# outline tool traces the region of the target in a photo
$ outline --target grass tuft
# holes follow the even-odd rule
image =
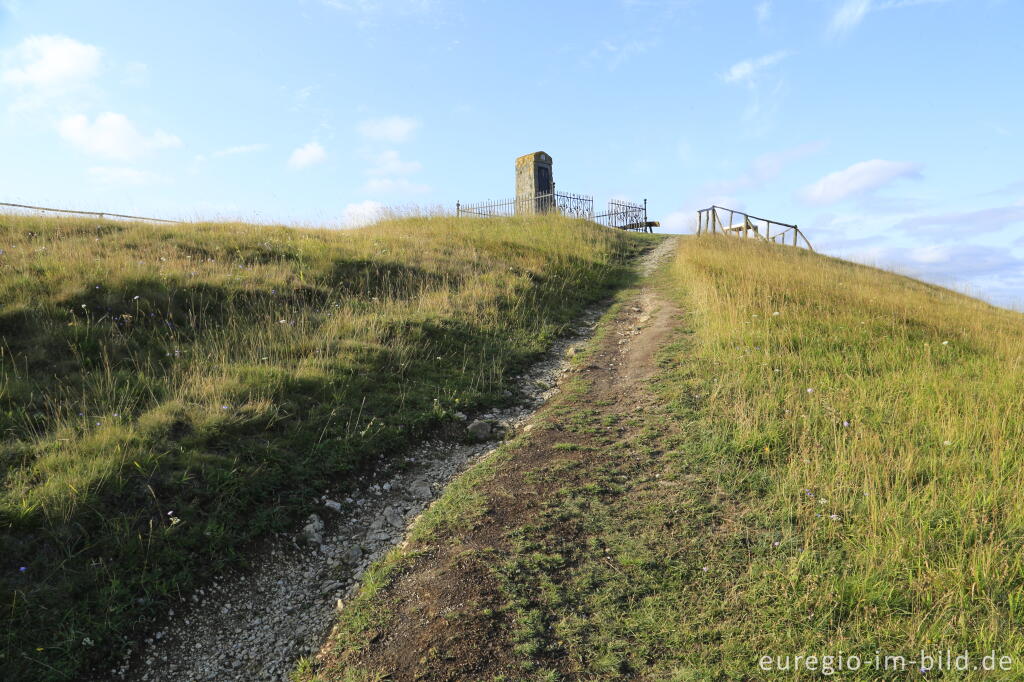
[[[66,679],[108,662],[151,617],[214,572],[243,564],[246,547],[266,533],[283,530],[309,510],[309,499],[327,486],[343,487],[374,462],[425,434],[455,413],[499,400],[506,381],[534,357],[589,303],[605,296],[628,278],[627,262],[646,240],[568,219],[402,219],[348,231],[201,223],[177,226],[4,215],[0,217],[0,676],[6,679]]]

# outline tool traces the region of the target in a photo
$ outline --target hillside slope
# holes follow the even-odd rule
[[[922,282],[787,247],[712,236],[683,239],[673,264],[621,296],[558,398],[546,407],[532,427],[472,469],[421,517],[406,544],[373,570],[359,596],[341,612],[336,630],[320,655],[299,665],[305,680],[589,679],[721,680],[801,679],[836,674],[846,679],[1015,679],[1021,675],[1024,503],[1019,493],[1024,479],[1024,317]],[[964,658],[965,671],[937,670],[947,649]]]
[[[459,411],[500,401],[506,378],[542,349],[583,307],[625,282],[627,261],[650,240],[567,219],[501,220],[407,219],[349,232],[231,224],[198,224],[177,226],[0,216],[0,592],[0,676],[4,679],[66,679],[113,657],[167,598],[180,596],[214,572],[245,563],[245,548],[268,531],[289,528],[326,484],[338,486],[385,453],[414,441]]]

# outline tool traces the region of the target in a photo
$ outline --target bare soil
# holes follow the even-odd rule
[[[667,343],[682,314],[678,307],[651,287],[641,284],[620,306],[582,362],[563,381],[573,382],[572,388],[547,404],[533,417],[529,435],[491,479],[481,483],[476,491],[486,499],[486,511],[467,527],[447,529],[423,541],[406,545],[416,556],[409,567],[374,598],[387,609],[386,626],[371,632],[359,647],[325,647],[317,658],[320,679],[345,679],[345,669],[360,669],[374,679],[422,681],[521,679],[520,656],[511,651],[510,619],[494,566],[510,553],[509,537],[518,530],[540,522],[547,501],[561,487],[589,480],[595,468],[607,464],[602,450],[612,434],[574,427],[571,407],[584,406],[592,415],[616,417],[607,429],[620,439],[631,415],[652,405],[652,397],[644,386],[656,371],[655,353]],[[568,522],[556,531],[567,547],[572,545],[581,531]],[[674,242],[667,242],[653,255],[652,266],[672,253]],[[557,670],[558,660],[540,662]],[[631,463],[619,461],[615,465],[628,469]]]

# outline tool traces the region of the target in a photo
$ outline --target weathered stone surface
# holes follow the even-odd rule
[[[400,529],[404,527],[405,523],[404,518],[401,512],[393,507],[389,506],[384,509],[383,514],[384,519],[392,526]]]
[[[490,438],[493,430],[491,424],[485,421],[480,420],[476,420],[467,427],[468,434],[474,439],[478,441],[484,441]]]
[[[516,214],[533,214],[539,212],[539,205],[531,200],[538,195],[553,193],[555,187],[553,177],[551,156],[542,151],[517,157],[515,164],[516,168]]]
[[[311,544],[319,545],[323,543],[323,534],[324,526],[323,522],[319,516],[315,514],[311,514],[308,518],[306,524],[303,528],[303,538]]]

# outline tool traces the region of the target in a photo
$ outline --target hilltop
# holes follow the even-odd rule
[[[681,238],[674,261],[619,295],[556,397],[522,431],[468,471],[412,527],[407,542],[374,567],[342,613],[324,650],[297,666],[301,680],[622,680],[800,679],[835,674],[847,679],[930,677],[968,679],[1020,677],[1024,640],[1020,634],[1024,464],[1024,316],[919,281],[788,247],[718,236]],[[966,671],[940,673],[935,665],[946,650],[968,655]]]
[[[4,597],[0,670],[5,679],[68,679],[109,662],[182,596],[226,569],[245,567],[251,547],[271,532],[291,530],[326,486],[342,489],[375,464],[452,422],[455,414],[503,403],[510,379],[550,344],[586,307],[628,282],[628,262],[652,240],[570,220],[409,218],[349,231],[229,224],[159,225],[90,220],[0,216],[0,584]]]

